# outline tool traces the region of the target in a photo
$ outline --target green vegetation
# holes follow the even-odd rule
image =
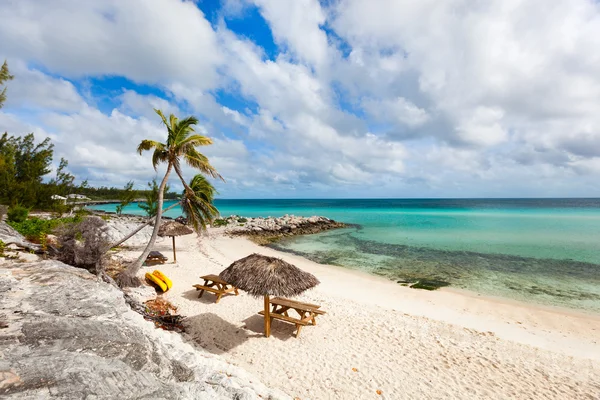
[[[0,241],[0,257],[4,257],[5,256],[4,252],[6,247],[5,243],[1,240]]]
[[[5,60],[0,70],[0,86],[4,84],[5,82],[13,79],[14,77],[10,74],[7,63]],[[3,104],[6,99],[6,93],[7,89],[5,86],[0,93],[0,110],[3,106]]]
[[[220,214],[213,204],[215,195],[217,192],[211,183],[203,176],[199,174],[194,176],[182,194],[181,205],[183,213],[196,230],[202,229],[206,229],[206,225]]]
[[[138,203],[138,206],[145,211],[147,215],[151,217],[156,216],[158,208],[159,187],[155,179],[147,184],[150,189],[144,192],[145,202]],[[169,185],[165,185],[165,189],[167,190],[169,189]]]
[[[214,219],[212,222],[212,226],[215,227],[217,227],[226,226],[228,223],[226,219]]]
[[[19,223],[25,221],[27,218],[30,210],[17,204],[17,205],[14,206],[9,208],[8,213],[7,212],[8,221],[12,222],[16,222]]]
[[[32,242],[39,243],[44,241],[47,235],[52,233],[59,227],[67,223],[73,223],[81,220],[82,218],[78,216],[65,218],[51,219],[47,220],[38,218],[32,218],[19,222],[13,222],[9,221],[8,224],[21,234],[26,237],[26,239]]]

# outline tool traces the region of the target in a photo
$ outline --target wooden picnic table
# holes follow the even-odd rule
[[[320,305],[306,303],[279,297],[277,297],[270,300],[272,308],[269,315],[272,321],[273,318],[295,324],[297,329],[296,333],[296,337],[298,337],[302,327],[308,325],[316,325],[316,316],[319,315],[325,314],[325,311],[320,310]],[[295,315],[290,315],[289,311],[294,309]],[[264,311],[260,310],[259,314],[264,316]]]
[[[204,279],[204,285],[197,284],[192,286],[199,290],[200,292],[198,297],[201,298],[205,291],[207,291],[216,294],[216,303],[218,303],[222,296],[228,293],[233,293],[237,296],[239,293],[237,288],[222,280],[218,275],[211,274],[209,275],[202,276],[199,278]]]

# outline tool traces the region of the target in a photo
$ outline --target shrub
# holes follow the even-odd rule
[[[219,227],[228,225],[228,221],[225,219],[216,219],[212,222],[212,226],[215,227]]]
[[[106,260],[106,254],[110,248],[110,243],[108,237],[108,228],[106,222],[100,218],[96,217],[88,217],[79,222],[63,225],[59,231],[58,235],[59,251],[58,259],[67,264],[77,267],[86,269],[93,273],[99,274],[103,272]]]
[[[26,220],[28,216],[29,212],[29,208],[23,207],[19,205],[15,205],[15,206],[10,207],[7,214],[8,216],[8,221],[13,222],[22,222]]]
[[[237,222],[240,223],[246,223],[248,220],[247,219],[242,217],[243,218],[238,218]]]
[[[60,226],[67,223],[71,223],[75,221],[76,217],[72,218],[66,218],[45,220],[38,218],[33,218],[25,220],[21,222],[9,222],[8,224],[21,234],[26,237],[27,240],[34,242],[40,242],[43,236],[44,240],[46,236]]]
[[[5,243],[1,240],[0,241],[0,257],[4,257],[4,252],[6,247]]]

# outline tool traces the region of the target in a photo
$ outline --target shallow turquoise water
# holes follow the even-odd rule
[[[237,214],[245,216],[320,215],[359,226],[286,240],[275,245],[278,249],[295,252],[316,261],[360,269],[396,280],[417,277],[423,277],[447,281],[453,286],[484,294],[600,312],[600,199],[507,199],[473,200],[413,199],[409,200],[371,199],[367,200],[220,200],[215,203],[223,215]],[[124,212],[143,213],[137,206],[130,206]],[[114,205],[102,205],[94,208],[114,210]],[[177,216],[181,213],[175,208],[166,215]]]

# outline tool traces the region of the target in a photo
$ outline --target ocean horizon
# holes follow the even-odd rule
[[[219,199],[214,202],[222,216],[237,215],[248,217],[278,217],[286,214],[307,216],[320,215],[350,224],[351,227],[318,234],[286,238],[272,245],[275,249],[295,253],[317,262],[360,270],[396,281],[426,279],[447,282],[449,286],[487,295],[546,305],[557,306],[600,313],[600,198],[568,198],[412,199]],[[124,208],[124,213],[139,215],[145,214],[135,203]],[[116,204],[103,204],[89,207],[97,210],[114,211]],[[182,214],[178,206],[164,214],[174,218]],[[165,208],[174,203],[166,201]]]

